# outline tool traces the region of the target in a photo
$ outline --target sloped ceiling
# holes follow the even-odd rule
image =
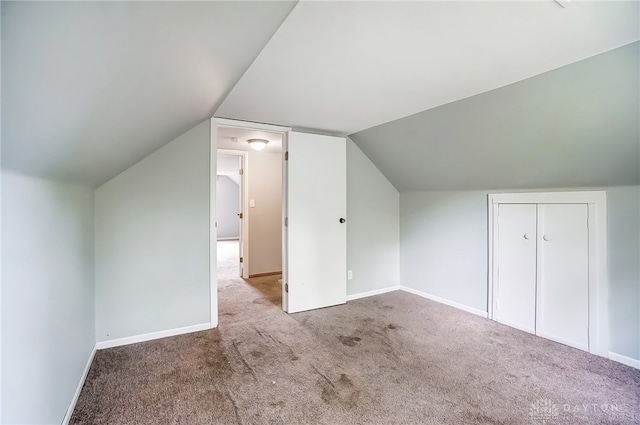
[[[300,2],[222,104],[216,115],[225,117],[314,129],[341,134],[348,134],[507,85],[633,42],[639,39],[639,2],[573,1],[567,9],[549,1],[481,1],[361,2]]]
[[[212,115],[223,99],[249,66],[296,4],[287,1],[232,2],[8,2],[2,1],[2,166],[28,174],[96,186],[111,178],[196,124]]]
[[[493,91],[435,108],[354,134],[350,137],[372,160],[399,191],[515,189],[631,185],[640,185],[640,42],[632,44],[562,68]]]
[[[381,137],[389,126],[362,133],[362,130],[427,110],[488,91],[618,48],[640,39],[639,2],[573,1],[565,10],[552,0],[533,2],[319,2],[245,1],[217,2],[2,2],[2,166],[23,173],[98,186],[204,119],[212,115],[312,129],[335,134],[355,134],[354,139],[399,188],[468,187],[469,183],[446,182],[442,175],[431,183],[407,184],[413,178],[432,178],[387,158],[384,149],[416,156],[434,141],[423,138],[419,146],[415,135],[422,137],[423,124],[414,124],[399,137]],[[456,146],[452,136],[442,136],[441,144]],[[626,181],[630,178],[604,178],[600,181]],[[592,180],[583,177],[570,180],[583,184]],[[523,185],[544,181],[529,179]],[[389,170],[399,166],[398,176]],[[377,146],[382,138],[388,146]]]

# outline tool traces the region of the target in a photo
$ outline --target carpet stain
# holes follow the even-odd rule
[[[330,404],[337,398],[337,395],[334,389],[330,387],[324,386],[322,388],[321,398],[325,403]]]
[[[400,328],[399,327],[399,326],[394,324],[391,324],[387,325],[387,328],[393,330]]]
[[[255,381],[257,381],[258,380],[256,376],[255,372],[252,367],[248,364],[244,357],[240,352],[235,341],[232,341],[232,347],[234,351],[239,358],[242,363],[247,371],[251,374]]]
[[[281,409],[285,407],[286,405],[286,403],[285,402],[281,400],[276,403],[272,403],[274,402],[269,403],[269,406],[276,408],[280,408]]]
[[[264,356],[264,353],[260,351],[256,350],[254,350],[249,353],[254,357],[257,358]]]
[[[315,366],[311,365],[311,368],[328,384],[333,388],[335,388],[335,386],[331,380],[326,377],[328,376],[326,376],[318,370]]]
[[[346,336],[342,335],[338,337],[341,342],[346,346],[353,347],[359,342],[361,341],[361,337],[350,336]]]
[[[346,374],[342,373],[340,378],[339,381],[342,384],[349,386],[353,386],[353,383]]]
[[[242,422],[240,418],[237,404],[235,400],[228,391],[226,395],[226,396],[232,404],[234,411],[237,423],[237,424],[242,425]]]

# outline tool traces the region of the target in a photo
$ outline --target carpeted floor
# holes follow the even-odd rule
[[[98,351],[70,423],[74,424],[189,424],[543,424],[640,424],[640,371],[499,324],[404,292],[395,292],[350,302],[345,305],[287,316],[280,308],[280,287],[277,276],[244,281],[236,277],[237,266],[232,255],[220,264],[220,326],[213,330]],[[233,252],[228,245],[220,252]]]

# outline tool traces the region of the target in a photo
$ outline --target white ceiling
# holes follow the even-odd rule
[[[639,2],[573,1],[566,9],[551,0],[532,2],[513,1],[505,2],[300,2],[216,112],[217,116],[348,134],[516,82],[639,40]]]
[[[24,173],[96,186],[111,178],[196,124],[212,115],[222,100],[258,54],[294,6],[294,2],[273,1],[257,2],[3,2],[2,6],[2,166]]]

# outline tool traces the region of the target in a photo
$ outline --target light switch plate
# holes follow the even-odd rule
[[[250,199],[249,204],[250,208],[255,208],[255,201],[254,199]]]

